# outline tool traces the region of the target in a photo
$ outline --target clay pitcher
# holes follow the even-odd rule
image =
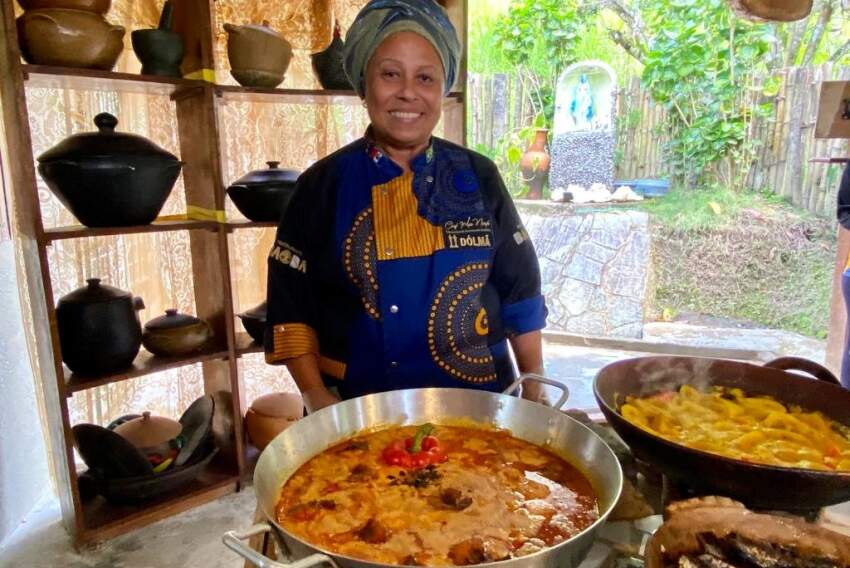
[[[545,148],[548,134],[548,129],[542,128],[537,128],[534,140],[523,155],[520,161],[520,167],[522,174],[523,180],[529,188],[526,198],[531,199],[538,199],[542,198],[543,187],[547,179],[550,166],[550,157]]]
[[[272,88],[282,83],[293,54],[291,45],[284,37],[269,27],[265,20],[262,25],[246,25],[238,26],[227,23],[223,27],[228,33],[228,56],[231,66],[231,74],[242,86]]]

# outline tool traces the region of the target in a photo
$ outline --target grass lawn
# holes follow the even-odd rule
[[[657,319],[673,319],[682,312],[703,314],[743,321],[759,326],[793,331],[812,337],[825,338],[828,326],[832,271],[836,252],[836,226],[833,221],[819,218],[794,208],[774,196],[755,193],[739,193],[721,189],[692,191],[673,191],[665,197],[644,202],[640,207],[651,215],[654,247],[655,296],[652,315]]]

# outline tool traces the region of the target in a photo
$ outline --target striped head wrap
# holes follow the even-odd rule
[[[456,79],[461,51],[460,44],[454,27],[443,8],[433,0],[371,0],[359,13],[345,36],[344,69],[354,89],[361,98],[365,96],[365,71],[369,60],[379,45],[388,37],[394,33],[408,31],[421,35],[431,43],[441,58],[445,74],[445,94],[449,93]]]

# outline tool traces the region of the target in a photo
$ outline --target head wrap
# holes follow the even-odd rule
[[[456,79],[461,50],[455,29],[444,9],[433,0],[371,0],[359,13],[346,35],[343,64],[345,72],[358,96],[363,97],[365,93],[365,71],[369,60],[379,45],[388,37],[394,33],[408,31],[421,35],[431,43],[441,58],[445,75],[445,94],[448,94]]]

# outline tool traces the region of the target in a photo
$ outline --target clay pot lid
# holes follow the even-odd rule
[[[75,134],[70,136],[38,157],[38,162],[46,162],[54,160],[72,160],[111,157],[154,157],[178,162],[178,158],[144,137],[133,134],[114,132],[119,120],[113,115],[108,113],[100,113],[94,119],[94,124],[98,127],[98,132],[88,132]]]
[[[267,301],[260,304],[238,315],[244,318],[248,318],[259,321],[264,322],[266,321],[267,313]]]
[[[272,36],[289,46],[290,44],[283,35],[271,28],[268,20],[263,20],[262,24],[252,24],[238,25],[227,23],[225,23],[223,27],[228,33],[253,32],[265,34]]]
[[[159,331],[183,328],[189,327],[205,323],[196,317],[186,314],[179,313],[177,309],[166,309],[165,315],[152,319],[145,324],[144,329],[150,331]]]
[[[144,448],[153,447],[176,438],[181,432],[183,427],[181,423],[166,417],[152,416],[149,411],[145,411],[141,417],[128,421],[116,427],[114,431],[138,448]]]
[[[255,170],[248,173],[234,182],[233,185],[266,185],[284,183],[294,183],[301,173],[298,170],[279,168],[280,162],[276,161],[267,161],[268,168]]]
[[[258,414],[269,417],[277,418],[300,419],[303,415],[303,399],[299,393],[289,392],[279,392],[264,395],[254,400],[250,408]]]
[[[95,303],[103,303],[121,299],[131,299],[133,294],[108,285],[102,284],[100,278],[91,278],[86,280],[87,286],[81,287],[60,298],[58,305],[81,304],[89,305]]]

